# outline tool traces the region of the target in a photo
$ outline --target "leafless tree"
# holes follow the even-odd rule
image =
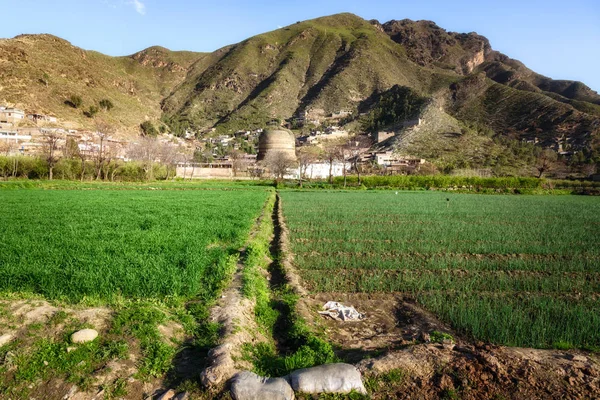
[[[61,136],[54,130],[49,130],[42,136],[42,142],[43,146],[42,148],[43,156],[47,163],[48,167],[49,180],[53,180],[53,172],[54,168],[60,159],[59,148],[59,141],[61,140]]]
[[[339,140],[331,140],[323,143],[323,156],[329,164],[329,176],[328,180],[330,184],[333,184],[333,164],[337,161],[343,160],[343,141]]]
[[[321,154],[321,148],[314,146],[302,146],[297,149],[297,156],[299,168],[299,186],[302,187],[303,185],[303,179],[305,179],[308,166],[318,160]]]
[[[244,159],[245,153],[241,151],[236,149],[233,149],[228,152],[228,155],[232,163],[232,170],[234,177],[237,177],[237,173],[244,167]]]
[[[83,144],[79,149],[77,155],[81,163],[81,173],[80,180],[83,182],[85,175],[86,166],[86,162],[90,156],[91,152],[91,149],[86,139]]]
[[[96,173],[96,179],[99,180],[104,169],[104,165],[106,161],[107,152],[105,146],[109,136],[115,132],[115,128],[103,120],[97,119],[95,123],[96,127],[96,132],[99,138],[99,145],[95,161]]]
[[[538,154],[535,166],[538,172],[538,178],[542,178],[543,174],[551,170],[556,167],[557,163],[558,157],[556,152],[550,149],[544,149]]]
[[[358,185],[361,185],[361,170],[362,168],[359,156],[369,150],[373,143],[372,139],[365,135],[356,135],[356,136],[349,138],[347,142],[344,144],[342,149],[344,162],[344,186],[346,186],[346,160],[352,163],[352,167],[357,174]]]
[[[160,143],[156,138],[150,137],[140,137],[138,141],[130,145],[127,153],[129,158],[134,160],[141,161],[147,180],[154,180],[154,167],[156,160],[160,157],[161,147]]]
[[[296,161],[291,156],[284,152],[274,152],[267,155],[263,163],[268,167],[270,171],[275,177],[279,183],[289,171],[292,168],[296,165]]]

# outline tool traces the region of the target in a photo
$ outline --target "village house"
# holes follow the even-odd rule
[[[0,106],[0,123],[16,123],[20,122],[25,119],[25,111],[15,108]]]
[[[57,123],[57,119],[56,117],[42,114],[32,113],[34,114],[27,114],[27,118],[32,121],[36,123],[42,122]]]
[[[371,153],[371,159],[375,161],[379,166],[384,167],[387,174],[409,173],[419,169],[419,167],[427,161],[424,159],[415,157],[403,156],[397,154],[390,151],[384,152]]]
[[[375,133],[375,138],[374,138],[376,143],[380,143],[390,138],[391,137],[395,136],[395,132],[377,131],[379,132]]]
[[[353,114],[354,113],[350,110],[340,110],[336,111],[331,114],[331,118],[336,119],[340,119],[348,116]]]

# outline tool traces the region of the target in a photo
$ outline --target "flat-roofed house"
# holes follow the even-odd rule
[[[25,112],[22,110],[16,108],[0,106],[0,123],[15,123],[20,122],[25,119]]]

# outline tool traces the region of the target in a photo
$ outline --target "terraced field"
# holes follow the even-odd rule
[[[382,191],[356,192],[303,192],[287,191],[281,193],[285,219],[290,230],[292,250],[295,254],[295,263],[308,289],[316,293],[331,292],[406,293],[459,331],[476,339],[514,346],[571,348],[600,348],[600,200],[592,197],[560,196],[514,196]]]

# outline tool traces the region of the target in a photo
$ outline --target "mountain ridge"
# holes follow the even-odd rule
[[[351,111],[353,116],[345,120],[349,129],[360,130],[381,97],[395,86],[405,87],[439,105],[439,111],[427,115],[445,121],[454,120],[452,133],[418,129],[419,135],[439,145],[439,149],[408,148],[399,150],[421,152],[440,159],[448,156],[446,149],[455,145],[440,137],[473,138],[473,152],[484,142],[497,138],[536,143],[572,154],[581,153],[587,161],[598,157],[600,122],[600,95],[581,82],[550,79],[529,69],[522,63],[494,50],[488,39],[476,33],[448,32],[431,21],[392,20],[382,24],[375,20],[367,21],[353,14],[342,13],[297,23],[252,37],[209,53],[172,51],[156,45],[128,56],[111,57],[78,48],[53,35],[25,35],[0,40],[0,64],[10,67],[0,71],[0,101],[15,104],[20,100],[25,108],[37,107],[80,125],[90,125],[93,121],[63,104],[70,94],[83,96],[85,108],[108,96],[116,107],[102,116],[130,135],[136,134],[140,123],[147,119],[180,135],[186,128],[200,132],[214,129],[222,133],[263,127],[273,119],[293,121],[296,116],[306,114],[308,120],[326,121],[326,116],[341,110]],[[400,143],[416,143],[402,139],[401,120],[381,129],[397,129]],[[50,70],[50,84],[40,85],[40,77]]]

